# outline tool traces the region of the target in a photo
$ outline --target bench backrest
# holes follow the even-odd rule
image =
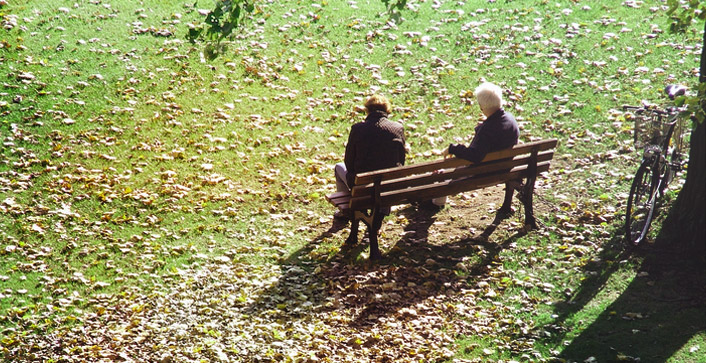
[[[488,153],[482,162],[475,164],[463,159],[451,158],[385,169],[359,174],[351,191],[350,208],[359,209],[371,207],[375,202],[375,198],[379,198],[377,202],[382,206],[388,206],[409,202],[426,200],[437,197],[455,194],[498,184],[511,180],[527,177],[529,173],[539,173],[548,170],[557,142],[556,138],[516,145],[508,149]]]

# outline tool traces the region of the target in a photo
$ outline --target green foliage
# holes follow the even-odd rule
[[[701,26],[696,28],[699,29],[706,24],[706,1],[702,0],[690,0],[685,5],[682,1],[676,0],[669,0],[668,3],[669,8],[667,12],[671,20],[670,31],[674,33],[686,33],[695,23]],[[694,96],[681,97],[677,101],[677,106],[687,105],[687,109],[686,113],[693,115],[694,126],[698,123],[702,123],[706,118],[706,82],[702,82],[698,85],[697,94]],[[701,59],[702,67],[700,70],[702,80],[706,79],[704,75],[705,69],[703,69],[704,60]],[[701,57],[704,57],[703,50]]]
[[[685,5],[683,1],[677,0],[668,0],[667,4],[669,7],[667,14],[672,19],[672,23],[670,25],[670,31],[677,33],[682,33],[692,26],[694,22],[706,20],[706,1],[702,0],[689,0]]]
[[[401,10],[406,6],[407,2],[407,0],[381,0],[388,10],[389,11],[393,10],[394,9]]]
[[[220,41],[232,37],[234,33],[256,9],[255,4],[256,0],[217,0],[215,8],[208,13],[203,24],[192,24],[187,35],[187,39],[193,42],[200,39],[205,39],[209,41],[205,49],[205,55],[210,59],[214,59],[227,49]]]
[[[209,12],[204,21],[207,28],[199,27],[193,27],[189,29],[188,38],[193,41],[203,36],[210,40],[220,41],[231,36],[236,29],[241,26],[247,16],[255,10],[254,0],[218,0],[214,9]]]
[[[221,41],[231,38],[235,33],[244,23],[248,16],[256,12],[256,2],[259,0],[217,0],[215,8],[208,13],[203,24],[193,23],[190,27],[187,35],[187,39],[192,42],[199,40],[203,40],[207,41],[204,52],[207,58],[212,60],[227,51],[227,46],[221,43]],[[406,5],[408,0],[379,0],[384,4],[391,19],[398,21],[401,19],[401,11]]]
[[[696,94],[692,96],[681,96],[675,99],[675,105],[679,107],[686,106],[686,108],[683,112],[682,117],[691,117],[691,120],[694,121],[692,127],[696,127],[696,123],[703,123],[706,119],[706,82],[701,82],[698,86]]]
[[[399,22],[402,18],[402,11],[407,4],[407,0],[381,0],[385,6],[388,14],[393,21]]]

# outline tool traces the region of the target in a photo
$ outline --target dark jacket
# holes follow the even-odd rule
[[[404,165],[406,153],[405,146],[404,130],[402,124],[389,120],[384,112],[373,112],[366,117],[365,121],[354,124],[351,128],[345,152],[344,160],[347,170],[348,185],[352,186],[356,175],[364,172]]]
[[[457,157],[477,163],[483,160],[487,153],[494,151],[505,149],[517,144],[519,136],[519,127],[513,115],[501,109],[500,109],[487,118],[482,124],[476,127],[474,136],[469,147],[459,144],[453,144],[449,146],[449,153]]]

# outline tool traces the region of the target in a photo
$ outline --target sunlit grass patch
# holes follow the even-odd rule
[[[663,101],[661,90],[668,83],[694,84],[701,34],[671,35],[662,6],[636,3],[517,2],[410,2],[400,24],[389,21],[380,2],[284,1],[265,3],[216,60],[205,59],[203,44],[185,41],[189,23],[203,21],[205,3],[111,1],[93,2],[40,2],[3,4],[0,98],[0,328],[8,359],[35,359],[20,346],[48,334],[92,337],[89,346],[118,341],[133,328],[162,338],[119,347],[132,358],[160,360],[169,352],[177,358],[246,360],[258,353],[263,360],[312,359],[353,362],[374,355],[394,361],[450,359],[542,361],[565,354],[582,361],[590,357],[577,343],[615,320],[636,325],[635,341],[667,307],[628,310],[633,286],[650,291],[648,275],[640,275],[641,255],[624,256],[618,239],[626,195],[639,155],[632,145],[632,124],[621,114],[620,105]],[[333,209],[323,198],[334,189],[333,165],[341,160],[350,125],[363,119],[362,102],[375,91],[388,95],[394,105],[391,117],[404,123],[409,148],[408,163],[435,159],[449,143],[467,143],[481,117],[471,91],[484,79],[503,86],[508,109],[520,122],[522,142],[554,137],[560,141],[551,170],[539,179],[535,204],[541,230],[524,234],[520,209],[486,240],[480,238],[499,202],[483,192],[453,197],[448,208],[430,216],[404,205],[386,219],[381,236],[385,260],[379,265],[370,263],[365,239],[353,247],[342,246],[349,228],[332,224]],[[673,361],[701,359],[704,336],[697,334],[687,342],[673,338]],[[67,346],[80,359],[117,358],[104,351]],[[184,324],[182,313],[197,323]],[[637,356],[622,347],[619,354]],[[177,342],[184,350],[168,350]]]

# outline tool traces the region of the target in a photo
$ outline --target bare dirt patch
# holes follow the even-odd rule
[[[513,215],[503,220],[496,220],[496,213],[503,201],[504,193],[504,185],[497,186],[448,197],[446,206],[440,210],[436,210],[415,205],[404,205],[393,207],[393,211],[390,216],[386,217],[380,232],[380,244],[384,255],[386,250],[394,250],[398,244],[408,242],[416,243],[421,242],[433,245],[442,245],[450,241],[461,240],[474,240],[501,243],[511,236],[521,231],[524,225],[524,209],[515,196],[513,200]],[[534,207],[536,216],[540,219],[551,210],[547,205],[535,200]],[[342,229],[338,226],[335,236],[343,242],[349,233],[349,228]],[[361,231],[359,238],[363,244],[367,244],[367,239]]]

